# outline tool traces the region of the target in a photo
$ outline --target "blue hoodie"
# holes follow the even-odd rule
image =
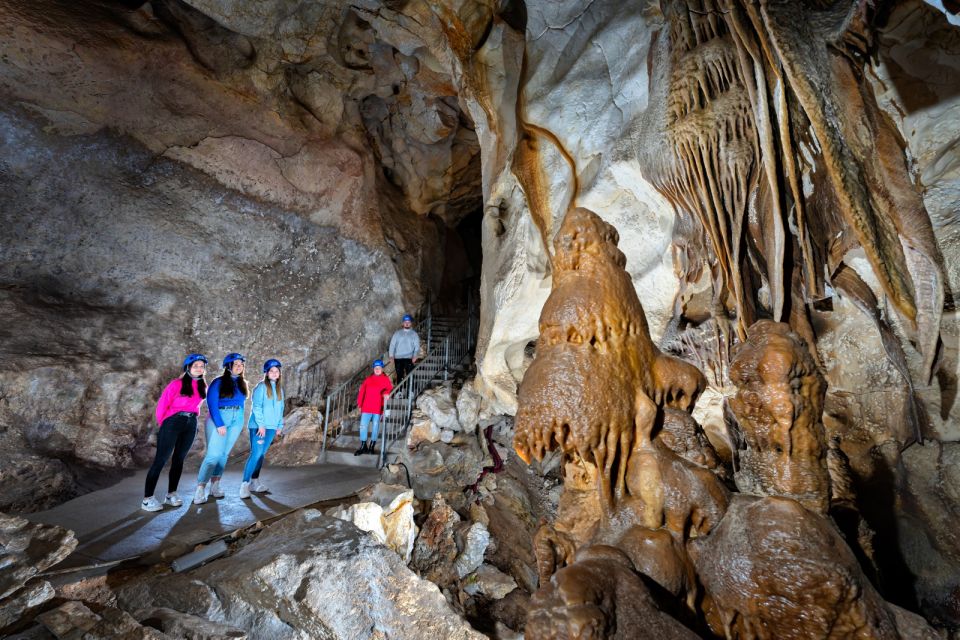
[[[284,399],[277,394],[274,380],[269,382],[273,391],[273,398],[268,398],[266,392],[266,382],[260,382],[255,388],[252,395],[253,410],[247,426],[251,429],[258,429],[262,427],[269,430],[283,429],[283,419]]]
[[[245,403],[246,398],[240,390],[238,385],[234,384],[234,396],[227,398],[221,398],[219,395],[221,383],[221,378],[219,377],[212,381],[207,391],[207,402],[210,415],[214,423],[218,428],[224,426],[224,421],[219,409],[230,406],[236,406],[243,407]]]

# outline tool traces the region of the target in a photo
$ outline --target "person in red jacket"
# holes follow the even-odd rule
[[[373,373],[364,380],[358,392],[357,403],[361,413],[360,428],[361,447],[353,455],[374,454],[379,428],[380,417],[383,411],[385,398],[389,395],[393,387],[390,377],[383,373],[383,361],[378,359],[373,364]],[[372,441],[367,441],[367,427],[372,420]]]

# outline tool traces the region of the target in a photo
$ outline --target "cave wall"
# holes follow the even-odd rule
[[[237,349],[250,357],[249,379],[259,378],[259,363],[271,356],[282,359],[290,403],[321,403],[324,389],[354,372],[382,347],[403,312],[414,310],[441,284],[446,229],[479,206],[479,149],[470,119],[457,108],[449,79],[376,39],[345,3],[303,6],[298,3],[190,3],[162,0],[145,3],[0,2],[0,222],[3,226],[0,283],[3,343],[0,355],[0,427],[8,440],[0,462],[0,509],[32,510],[47,506],[152,459],[153,404],[186,352],[206,352],[215,373],[224,354]]]

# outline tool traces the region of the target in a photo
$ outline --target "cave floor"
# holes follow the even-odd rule
[[[146,472],[141,471],[108,488],[86,494],[49,510],[23,516],[33,521],[57,525],[73,530],[80,542],[74,553],[53,568],[53,572],[113,564],[124,560],[148,563],[172,560],[192,550],[196,545],[255,523],[308,505],[350,496],[363,487],[378,480],[377,468],[326,464],[297,467],[269,467],[263,471],[262,481],[270,487],[270,493],[254,494],[251,499],[241,500],[237,494],[241,478],[241,469],[227,470],[220,485],[227,496],[199,505],[192,504],[197,469],[185,468],[178,492],[185,504],[177,508],[167,506],[162,511],[150,513],[140,509]],[[160,479],[157,496],[162,499],[166,481],[165,473]]]

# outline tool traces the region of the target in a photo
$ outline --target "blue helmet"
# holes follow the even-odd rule
[[[271,367],[276,367],[279,369],[283,367],[280,361],[276,359],[269,359],[264,363],[263,368],[263,372],[267,373]]]
[[[183,369],[184,371],[188,370],[191,365],[195,362],[200,361],[206,364],[208,361],[206,357],[202,354],[196,353],[191,353],[184,359],[183,364]]]
[[[405,314],[402,319],[402,321],[413,321],[413,317],[409,314]]]
[[[226,368],[230,366],[233,362],[238,361],[245,362],[245,358],[242,354],[238,353],[229,353],[223,360],[223,367]]]
[[[374,361],[372,366],[375,368],[377,367],[381,367],[381,369],[384,365],[383,361],[379,359],[378,359]]]

